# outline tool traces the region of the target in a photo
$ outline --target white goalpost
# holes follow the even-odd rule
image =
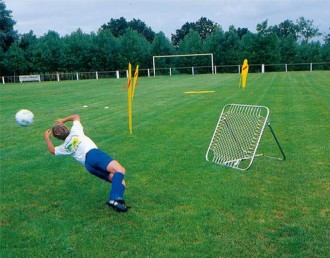
[[[156,75],[156,67],[155,60],[158,58],[166,58],[181,57],[185,57],[202,56],[210,56],[211,66],[212,74],[214,74],[214,68],[213,53],[202,53],[200,54],[183,54],[171,55],[167,55],[153,56],[153,70],[154,78]]]

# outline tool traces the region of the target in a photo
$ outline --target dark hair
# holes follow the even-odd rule
[[[52,127],[52,133],[55,138],[59,139],[64,141],[66,138],[70,133],[69,129],[63,124],[57,124]]]

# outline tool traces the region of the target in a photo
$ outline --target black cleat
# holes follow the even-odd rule
[[[127,212],[128,208],[125,205],[125,204],[124,200],[120,199],[121,200],[110,200],[106,203],[109,207],[113,207],[116,211],[121,212]]]

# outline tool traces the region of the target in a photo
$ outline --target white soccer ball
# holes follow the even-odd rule
[[[22,109],[17,112],[15,116],[16,122],[21,126],[28,126],[32,124],[33,123],[34,115],[31,111],[26,109]]]

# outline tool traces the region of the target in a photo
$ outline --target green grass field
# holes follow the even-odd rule
[[[133,134],[129,135],[127,116],[127,92],[122,88],[126,81],[113,79],[14,84],[1,85],[1,106],[0,110],[1,146],[1,257],[261,257],[329,257],[330,249],[330,197],[329,127],[330,73],[326,72],[304,72],[249,74],[247,87],[244,91],[238,88],[239,75],[229,74],[140,78],[133,102]],[[223,106],[229,103],[264,105],[270,108],[270,121],[287,157],[285,162],[261,157],[256,158],[249,172],[241,172],[205,161],[205,154]],[[82,166],[70,157],[56,157],[49,154],[43,139],[43,132],[50,127],[55,119],[79,112],[86,132],[100,148],[120,161],[126,168],[127,189],[125,195],[126,203],[132,207],[128,213],[117,213],[105,206],[110,185],[88,174]],[[28,108],[36,114],[33,126],[22,128],[15,123],[14,114],[21,108]],[[269,132],[265,131],[259,150],[276,156],[280,154]],[[215,90],[208,94],[184,94],[185,91]]]

